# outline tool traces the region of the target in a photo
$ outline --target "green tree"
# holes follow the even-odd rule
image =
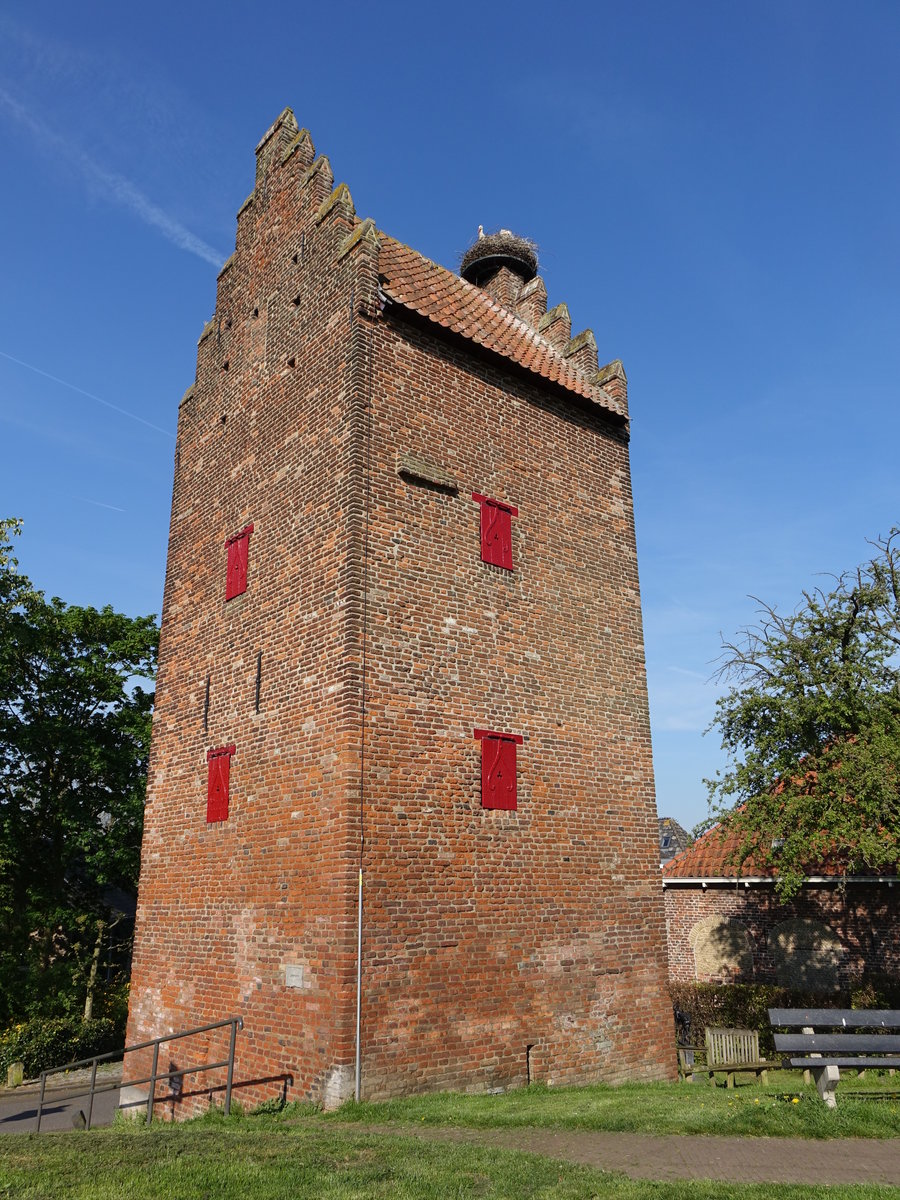
[[[750,862],[776,870],[779,893],[785,898],[795,893],[805,878],[823,865],[842,876],[879,871],[895,872],[900,852],[900,531],[896,528],[872,544],[873,556],[855,570],[833,578],[833,587],[803,593],[802,603],[788,616],[760,602],[760,622],[724,645],[723,663],[717,676],[732,683],[729,692],[719,699],[711,728],[718,728],[731,765],[707,783],[712,816],[739,835],[735,866]]]
[[[136,892],[153,693],[145,687],[154,677],[158,631],[153,616],[130,618],[111,610],[67,605],[57,598],[47,600],[19,571],[11,543],[21,523],[0,521],[0,1023],[25,1016],[81,1011],[90,1015],[104,937],[121,916],[122,898]]]

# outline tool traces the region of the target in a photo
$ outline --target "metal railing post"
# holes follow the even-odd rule
[[[236,1039],[239,1018],[232,1018],[230,1030],[230,1039],[226,1086],[225,1105],[225,1116],[230,1115],[230,1111],[234,1066],[234,1062]]]
[[[41,1072],[41,1084],[38,1105],[37,1113],[36,1132],[40,1132],[43,1105],[45,1092],[46,1080],[46,1072]]]
[[[86,1125],[87,1130],[91,1129],[92,1116],[98,1061],[96,1057],[92,1060],[92,1066],[90,1088],[89,1101]]]
[[[154,1044],[151,1076],[147,1110],[147,1125],[152,1123],[155,1089],[157,1080],[157,1076],[159,1049],[160,1042],[159,1040]]]

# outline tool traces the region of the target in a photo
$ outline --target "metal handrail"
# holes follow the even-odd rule
[[[89,1088],[72,1094],[70,1098],[89,1095],[86,1129],[91,1129],[94,1096],[103,1092],[150,1083],[147,1105],[147,1124],[152,1122],[156,1086],[158,1082],[195,1073],[227,1067],[225,1098],[225,1115],[229,1115],[233,1082],[235,1049],[237,1032],[243,1028],[243,1019],[237,1015],[217,1022],[127,1046],[121,1051],[113,1051],[75,1061],[62,1066],[42,1071],[35,1132],[40,1132],[47,1076],[91,1065],[91,1079]],[[217,1062],[162,1072],[157,1070],[160,1045],[220,1028],[231,1026],[228,1057]],[[153,1047],[151,1075],[137,1079],[121,1080],[118,1084],[96,1085],[98,1063],[123,1057],[132,1052]]]

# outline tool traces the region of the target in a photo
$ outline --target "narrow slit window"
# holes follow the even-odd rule
[[[523,743],[523,736],[478,729],[473,732],[475,737],[481,740],[482,749],[481,770],[481,796],[482,808],[489,809],[517,810],[517,761],[516,746]]]
[[[247,587],[249,544],[249,538],[254,529],[254,524],[250,524],[234,536],[226,540],[227,556],[226,579],[226,602],[246,591]]]
[[[481,561],[513,571],[512,538],[511,518],[519,515],[516,507],[477,493],[472,493],[472,499],[479,504],[481,512]]]
[[[227,820],[229,814],[230,762],[237,749],[233,744],[228,746],[207,751],[208,773],[207,812],[206,819],[208,824]]]

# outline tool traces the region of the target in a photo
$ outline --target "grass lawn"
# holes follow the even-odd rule
[[[400,1137],[376,1137],[317,1121],[267,1116],[196,1121],[173,1127],[164,1125],[39,1135],[4,1135],[0,1148],[0,1197],[31,1200],[277,1200],[313,1197],[325,1200],[486,1200],[527,1200],[532,1197],[550,1200],[741,1200],[810,1200],[827,1195],[828,1200],[894,1200],[896,1189],[868,1186],[822,1188],[793,1185],[734,1185],[717,1182],[647,1182],[502,1149],[428,1143]]]
[[[525,1126],[554,1129],[824,1137],[857,1135],[883,1137],[900,1135],[900,1101],[853,1098],[854,1091],[875,1086],[875,1080],[841,1082],[837,1112],[828,1112],[800,1076],[780,1075],[779,1088],[744,1085],[732,1090],[695,1084],[653,1084],[554,1089],[536,1086],[502,1095],[434,1095],[379,1104],[346,1105],[336,1113],[324,1115],[310,1105],[292,1105],[280,1113],[236,1114],[227,1119],[217,1113],[175,1126],[125,1121],[109,1129],[86,1132],[3,1135],[0,1139],[0,1200],[231,1200],[284,1200],[311,1196],[325,1200],[458,1200],[496,1198],[571,1200],[695,1200],[814,1200],[895,1200],[897,1189],[870,1185],[819,1187],[814,1186],[641,1181],[506,1149],[416,1139],[400,1129],[399,1124],[501,1129]],[[376,1134],[358,1124],[398,1125],[396,1133]]]
[[[502,1095],[435,1094],[379,1103],[347,1104],[323,1121],[451,1125],[474,1128],[507,1128],[529,1126],[557,1129],[643,1132],[658,1134],[705,1134],[804,1137],[808,1138],[859,1137],[887,1138],[900,1136],[900,1078],[870,1073],[862,1080],[843,1078],[837,1088],[838,1109],[829,1111],[819,1099],[814,1084],[804,1084],[801,1072],[770,1072],[768,1086],[758,1085],[752,1075],[738,1076],[738,1087],[726,1089],[723,1078],[715,1088],[703,1083],[597,1085],[592,1087],[548,1089],[538,1084]],[[859,1091],[883,1090],[884,1098],[860,1097]]]

